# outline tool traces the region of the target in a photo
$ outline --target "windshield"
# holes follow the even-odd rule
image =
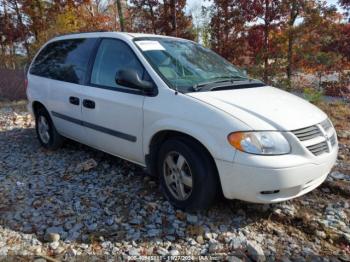
[[[218,81],[238,79],[247,79],[243,73],[226,60],[212,51],[193,42],[185,40],[169,38],[143,38],[135,39],[136,44],[153,67],[170,86],[172,88],[176,88],[181,92],[193,92],[196,86],[207,83]]]

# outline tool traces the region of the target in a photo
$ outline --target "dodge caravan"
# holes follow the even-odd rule
[[[237,199],[259,203],[273,203],[298,197],[318,187],[326,178],[337,158],[338,144],[335,129],[325,113],[303,99],[254,79],[249,78],[246,74],[215,53],[189,40],[163,36],[129,33],[100,32],[64,35],[52,39],[41,48],[29,68],[27,78],[28,109],[35,116],[37,136],[42,146],[48,149],[57,149],[62,143],[64,137],[71,139],[135,163],[147,168],[150,173],[159,177],[161,187],[166,198],[176,207],[188,210],[202,209],[208,207],[220,192],[228,199]]]

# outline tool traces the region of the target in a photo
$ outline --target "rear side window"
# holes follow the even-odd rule
[[[36,75],[53,79],[79,84],[83,84],[85,79],[86,74],[88,67],[89,58],[94,46],[96,39],[90,38],[85,39],[72,39],[53,42],[49,44],[39,53],[30,69],[30,73]]]

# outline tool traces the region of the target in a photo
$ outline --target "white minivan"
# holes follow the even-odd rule
[[[320,185],[326,178],[337,158],[338,146],[335,129],[325,113],[303,99],[249,77],[220,56],[192,41],[171,37],[143,34],[108,32],[98,32],[65,35],[54,38],[44,45],[34,59],[28,71],[27,82],[28,109],[35,116],[38,139],[44,148],[57,149],[66,137],[143,166],[152,174],[158,176],[166,198],[176,207],[187,210],[205,209],[222,193],[227,199],[237,199],[259,203],[271,203],[288,200],[303,195]]]

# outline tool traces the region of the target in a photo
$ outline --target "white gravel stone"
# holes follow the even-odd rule
[[[317,236],[323,239],[326,239],[327,236],[325,232],[323,231],[318,231],[317,229],[316,233],[316,237]]]
[[[343,254],[339,242],[346,245],[350,243],[349,215],[348,211],[350,204],[347,197],[329,187],[327,183],[345,183],[350,176],[334,170],[329,181],[321,187],[327,191],[317,190],[298,199],[278,204],[260,206],[238,201],[229,201],[216,204],[208,210],[192,214],[175,210],[157,189],[158,182],[149,176],[138,175],[143,172],[138,166],[74,142],[67,141],[63,147],[56,151],[49,151],[42,148],[35,137],[34,123],[27,113],[21,112],[15,115],[13,110],[0,110],[0,258],[9,255],[33,255],[37,251],[45,255],[56,255],[58,260],[69,261],[75,256],[105,256],[113,262],[116,258],[127,259],[129,255],[182,255],[235,254],[248,255],[251,260],[263,261],[265,251],[267,260],[275,260],[274,255],[281,254],[292,257],[297,253],[301,261],[312,261],[307,256],[324,255],[321,244],[327,241],[340,261]],[[317,238],[288,235],[294,217],[301,216],[300,212],[308,209],[313,212],[308,213],[310,223],[317,228],[312,232]],[[340,144],[340,149],[343,155],[350,153],[350,147]],[[337,170],[347,169],[346,163],[339,160]],[[328,232],[335,236],[336,242],[329,237]],[[235,256],[227,261],[240,261]],[[42,243],[37,239],[48,241],[50,243]],[[278,228],[274,220],[277,216]]]
[[[176,249],[172,249],[169,251],[169,255],[172,256],[179,256],[180,254],[180,252]]]
[[[220,248],[220,246],[219,242],[213,239],[212,238],[209,242],[209,244],[208,249],[209,253],[213,253],[217,252]]]
[[[262,262],[266,260],[264,252],[260,245],[259,245],[255,242],[251,241],[247,241],[247,252],[250,257],[254,260],[260,262]]]
[[[198,222],[198,217],[196,215],[192,215],[188,214],[187,217],[187,222],[191,224],[197,224]]]
[[[60,245],[58,241],[54,241],[56,242],[53,242],[49,244],[50,248],[54,250],[58,248],[59,246]]]
[[[243,262],[243,260],[235,256],[229,256],[227,259],[228,262]]]
[[[47,233],[46,238],[47,241],[52,242],[56,242],[60,240],[60,235],[57,233]]]
[[[130,256],[136,256],[140,255],[139,250],[135,248],[131,248],[128,252]]]
[[[346,176],[344,176],[346,175],[337,171],[335,171],[330,174],[330,175],[332,178],[340,180],[345,179]]]
[[[169,251],[167,249],[160,247],[158,247],[157,250],[157,254],[163,256],[164,256],[168,255]]]

